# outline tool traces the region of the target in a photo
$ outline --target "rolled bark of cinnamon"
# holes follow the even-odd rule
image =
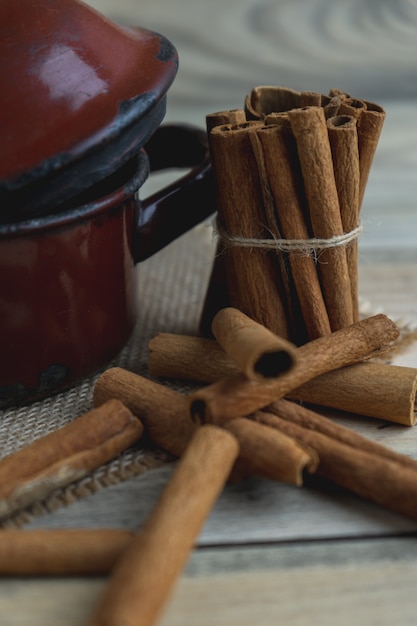
[[[360,207],[362,204],[371,168],[376,150],[386,117],[386,113],[384,109],[377,104],[368,101],[364,101],[366,105],[366,109],[359,118],[358,125],[358,142],[360,161],[360,182],[359,205]]]
[[[256,126],[258,122],[246,122],[245,124],[216,126],[210,134],[210,141],[213,169],[217,195],[218,219],[221,230],[222,244],[227,247],[225,254],[226,275],[229,287],[231,305],[236,307],[283,338],[289,336],[288,317],[281,294],[282,284],[279,274],[276,258],[257,248],[242,247],[242,240],[258,239],[266,236],[263,211],[263,192],[255,158],[251,146],[248,130],[251,124]],[[232,268],[230,275],[228,267]]]
[[[281,399],[268,406],[264,411],[271,413],[306,429],[319,432],[339,442],[364,451],[384,457],[417,471],[417,461],[406,455],[401,454],[366,437],[362,436],[350,428],[346,428],[332,420],[323,416],[308,408],[293,401]]]
[[[351,116],[358,120],[366,109],[365,101],[350,97],[349,98],[345,98],[341,101],[338,113],[338,116],[342,116],[346,115]]]
[[[289,122],[275,116],[274,123],[258,129],[257,134],[263,149],[265,165],[282,235],[287,241],[308,240],[310,235],[302,191],[303,187],[298,156],[295,141],[290,127]],[[315,262],[312,255],[296,249],[289,252],[288,259],[294,284],[297,294],[301,312],[309,340],[331,333],[330,324]],[[295,338],[295,343],[302,343]]]
[[[259,179],[262,198],[262,205],[259,212],[259,223],[263,225],[267,237],[266,248],[262,251],[276,261],[277,268],[276,285],[282,300],[287,318],[287,334],[288,338],[299,343],[304,343],[307,339],[304,322],[301,315],[297,294],[294,288],[288,265],[287,255],[277,246],[276,242],[283,239],[283,235],[277,215],[274,200],[271,191],[266,160],[257,132],[261,124],[254,124],[247,128],[248,136]]]
[[[233,434],[239,442],[240,449],[239,463],[243,474],[256,475],[273,480],[299,486],[303,485],[303,470],[313,473],[316,469],[318,464],[318,456],[312,449],[277,431],[242,417],[231,420],[224,427]]]
[[[299,401],[410,426],[416,423],[416,389],[417,369],[397,366],[380,362],[363,362],[322,374],[286,394],[288,398]],[[157,377],[195,381],[208,384],[239,373],[237,368],[216,341],[205,338],[161,333],[150,341],[149,366],[151,374]]]
[[[17,530],[11,529],[0,531],[0,575],[15,576],[89,575],[106,574],[112,569],[123,550],[127,548],[134,536],[134,532],[116,529],[73,529]]]
[[[224,377],[238,373],[238,368],[215,340],[205,337],[182,335],[170,333],[158,333],[150,341],[148,345],[148,366],[150,374],[155,377],[171,379],[196,381],[206,383],[212,383]]]
[[[286,87],[272,86],[259,86],[253,88],[249,94],[245,97],[245,112],[248,119],[261,120],[270,113],[287,111],[300,106],[300,92],[294,90]]]
[[[121,452],[140,439],[143,433],[143,425],[120,401],[110,398],[104,405],[79,417],[69,424],[38,439],[22,449],[0,460],[0,518],[7,517],[37,501],[43,500],[55,490],[61,488],[86,476],[93,470],[114,458]]]
[[[246,122],[246,115],[244,109],[229,109],[231,110],[226,110],[210,113],[206,115],[206,127],[209,134],[213,128],[217,126],[228,124],[240,124]]]
[[[300,98],[299,107],[303,108],[307,106],[322,106],[323,99],[323,95],[317,92],[308,91],[304,91],[300,93]]]
[[[307,107],[290,111],[288,115],[297,145],[313,233],[316,238],[329,240],[344,233],[335,181],[333,165],[324,111],[322,107]],[[348,267],[344,246],[338,247],[327,247],[321,250],[319,266],[324,297],[332,331],[348,326],[353,322],[353,316]]]
[[[412,519],[417,520],[417,471],[392,460],[342,443],[319,432],[312,431],[274,415],[264,412],[258,412],[255,418],[262,423],[274,427],[287,434],[312,447],[317,451],[319,458],[319,465],[317,469],[317,474],[367,499]]]
[[[208,422],[222,424],[235,417],[246,415],[285,396],[294,389],[319,375],[374,356],[384,346],[398,338],[399,332],[395,324],[384,315],[376,315],[326,336],[310,342],[298,348],[299,359],[296,366],[287,374],[282,376],[273,382],[261,383],[249,380],[243,374],[239,374],[220,380],[189,395],[189,408],[192,419],[196,422]]]
[[[327,123],[328,133],[332,156],[335,182],[338,196],[342,223],[344,233],[349,233],[355,230],[359,225],[360,164],[359,159],[357,124],[355,117],[344,115],[328,118]],[[358,287],[358,242],[357,237],[347,244],[346,250],[353,315],[353,320],[358,322],[359,316]]]
[[[236,364],[239,370],[251,379],[261,381],[277,377],[293,368],[296,362],[296,347],[285,339],[279,337],[260,324],[256,322],[234,307],[228,307],[218,311],[212,322],[212,332],[220,345]]]
[[[391,365],[375,362],[369,362],[350,366],[339,370],[328,373],[304,384],[299,388],[292,391],[287,395],[292,399],[328,407],[394,422],[408,426],[413,426],[416,422],[417,369],[408,367]]]
[[[186,561],[206,518],[223,487],[239,452],[238,442],[230,432],[211,426],[201,428],[196,432],[167,485],[142,529],[124,552],[115,567],[107,587],[92,618],[89,622],[90,626],[148,626],[155,623]]]
[[[114,367],[105,371],[96,382],[93,394],[93,403],[98,407],[110,399],[115,398],[124,403],[143,422],[150,437],[160,447],[176,456],[182,455],[196,429],[196,425],[192,423],[188,416],[188,403],[186,397],[167,387],[121,368]]]
[[[214,316],[218,310],[227,306],[231,303],[227,283],[225,278],[226,274],[226,269],[224,261],[224,251],[221,242],[218,242],[211,273],[207,288],[200,320],[199,331],[206,336],[211,336],[211,323]],[[210,145],[210,135],[211,131],[214,127],[226,124],[240,124],[246,122],[246,116],[244,110],[240,109],[234,109],[230,110],[220,111],[206,115],[206,127]],[[230,274],[232,270],[230,266],[229,270]]]
[[[386,113],[380,105],[364,100],[360,100],[351,97],[343,99],[337,115],[351,115],[357,119],[358,141],[360,172],[359,208],[362,204],[372,164],[385,119]]]

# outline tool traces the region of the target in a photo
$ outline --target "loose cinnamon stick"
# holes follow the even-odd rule
[[[51,492],[82,478],[101,465],[115,457],[125,449],[140,439],[143,432],[143,427],[139,420],[118,400],[110,400],[106,404],[79,417],[69,424],[37,440],[20,450],[0,460],[0,517],[4,518],[39,500],[46,498]]]
[[[270,113],[287,111],[300,106],[300,92],[294,90],[286,87],[272,86],[259,86],[253,88],[249,94],[245,97],[245,112],[248,119],[261,120]]]
[[[398,337],[399,331],[395,324],[384,315],[376,315],[326,336],[310,342],[298,348],[299,360],[293,369],[273,382],[263,383],[248,380],[242,373],[220,380],[189,395],[191,418],[197,422],[225,423],[232,418],[248,414],[286,395],[295,388],[319,375],[370,357],[381,348]]]
[[[47,575],[87,575],[108,573],[113,567],[123,550],[127,547],[134,536],[133,532],[116,529],[73,529],[17,530],[12,529],[0,531],[0,575],[34,576]]]
[[[353,430],[345,427],[328,418],[327,418],[304,406],[292,401],[281,399],[268,406],[265,411],[278,416],[290,422],[297,424],[306,429],[319,432],[335,440],[354,448],[369,452],[389,459],[417,471],[417,461],[403,454],[401,454],[370,439],[362,436]]]
[[[231,420],[225,424],[225,428],[234,434],[239,442],[241,451],[239,461],[244,472],[248,474],[256,475],[273,480],[299,486],[303,485],[303,471],[314,472],[318,464],[318,458],[315,452],[303,444],[298,443],[291,437],[270,428],[264,427],[243,417]]]
[[[182,455],[197,427],[188,419],[188,403],[186,397],[167,387],[121,368],[115,367],[105,371],[96,382],[93,394],[93,401],[96,406],[100,406],[111,398],[116,398],[124,403],[144,424],[147,432],[153,441],[160,447],[176,456]]]
[[[301,179],[300,168],[295,141],[288,122],[275,117],[275,124],[260,128],[257,133],[262,146],[271,192],[273,196],[282,235],[286,240],[308,240],[310,236],[305,213],[305,201],[302,194],[303,183]],[[304,322],[307,331],[307,335],[310,340],[330,333],[330,323],[320,284],[315,262],[313,256],[296,250],[289,253],[288,259]]]
[[[231,275],[226,271],[230,294],[230,304],[236,307],[280,336],[289,337],[289,332],[286,310],[280,293],[281,285],[276,258],[255,247],[243,247],[241,243],[233,245],[233,238],[241,240],[264,238],[268,236],[264,226],[263,203],[263,194],[256,161],[251,146],[248,128],[258,122],[247,122],[247,124],[218,126],[213,129],[210,135],[211,154],[216,187],[219,222],[229,237],[225,258],[226,269],[231,263],[232,271]]]
[[[286,396],[295,400],[380,419],[409,426],[414,425],[416,421],[416,389],[417,369],[374,362],[366,362],[342,368],[320,375],[286,394]],[[149,366],[152,376],[196,381],[207,384],[238,373],[237,368],[215,340],[196,337],[161,333],[150,341]]]
[[[377,418],[394,422],[408,426],[416,424],[416,418],[417,368],[398,366],[375,362],[357,364],[328,373],[304,384],[287,395],[293,399]]]
[[[306,429],[276,416],[263,412],[258,412],[255,418],[262,423],[277,428],[281,431],[294,437],[315,449],[319,456],[319,464],[317,474],[365,498],[412,519],[417,520],[417,471],[382,456],[362,450],[340,442],[321,433]]]
[[[288,341],[279,337],[260,324],[256,322],[234,307],[227,307],[219,311],[214,318],[212,324],[212,331],[219,344],[237,365],[238,369],[251,379],[261,381],[276,377],[292,369],[296,362],[296,347]]]
[[[339,202],[335,183],[333,166],[324,111],[321,107],[307,107],[290,111],[288,115],[294,135],[296,139],[314,237],[321,239],[330,239],[343,233]],[[353,322],[353,315],[346,252],[343,246],[321,249],[319,266],[324,297],[332,331],[348,326]]]
[[[239,452],[239,446],[236,439],[230,432],[211,426],[205,426],[196,432],[166,487],[144,526],[117,563],[107,587],[92,618],[89,622],[90,626],[146,626],[154,624],[184,565],[207,516],[227,479],[233,464]]]
[[[212,383],[226,376],[238,373],[238,368],[215,340],[204,337],[181,335],[170,333],[159,333],[150,340],[148,347],[148,366],[150,374],[154,377]]]
[[[341,115],[327,119],[327,127],[333,162],[334,174],[340,209],[342,224],[344,233],[349,233],[358,227],[359,223],[360,166],[359,161],[358,138],[356,119],[352,116]],[[358,322],[359,316],[358,293],[358,241],[356,238],[347,245],[346,250],[353,314],[353,320]]]

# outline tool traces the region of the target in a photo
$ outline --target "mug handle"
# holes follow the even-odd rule
[[[192,168],[187,174],[140,202],[136,236],[136,262],[143,261],[160,250],[172,241],[214,213],[216,209],[215,196],[208,144],[207,134],[205,130],[189,124],[167,124],[158,128],[144,148],[149,158],[151,172],[171,167]]]

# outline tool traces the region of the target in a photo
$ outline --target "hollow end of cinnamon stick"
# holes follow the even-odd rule
[[[264,326],[234,307],[226,307],[217,312],[212,322],[212,331],[219,344],[231,358],[241,372],[250,379],[261,380],[275,378],[289,371],[296,364],[296,347],[290,342],[277,335]]]
[[[190,408],[190,412],[192,421],[196,424],[201,425],[206,423],[206,402],[202,399],[196,399],[191,402]]]
[[[294,365],[294,360],[288,352],[284,350],[277,350],[279,351],[264,352],[254,364],[254,373],[263,378],[275,378],[281,374],[288,371]]]

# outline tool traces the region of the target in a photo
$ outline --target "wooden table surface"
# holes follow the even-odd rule
[[[123,24],[139,24],[163,33],[177,45],[181,69],[169,95],[167,121],[190,121],[204,126],[205,113],[242,106],[244,96],[255,85],[272,84],[325,92],[336,86],[358,97],[378,102],[387,110],[387,118],[371,174],[363,207],[364,233],[360,241],[360,292],[364,305],[372,312],[381,310],[417,329],[417,76],[417,2],[410,0],[367,2],[360,0],[151,0],[92,0],[88,3]],[[415,583],[417,575],[417,524],[328,485],[298,488],[252,479],[225,489],[208,520],[160,623],[165,626],[288,625],[294,626],[367,625],[415,625]],[[105,582],[105,577],[76,578],[3,578],[0,582],[0,626],[78,626],[85,623]],[[140,527],[173,469],[166,466],[104,490],[30,523],[27,527],[99,526]],[[348,415],[336,419],[362,433],[417,459],[417,430]],[[399,364],[417,366],[417,347],[413,347],[396,359]],[[202,236],[198,229],[186,237]]]

